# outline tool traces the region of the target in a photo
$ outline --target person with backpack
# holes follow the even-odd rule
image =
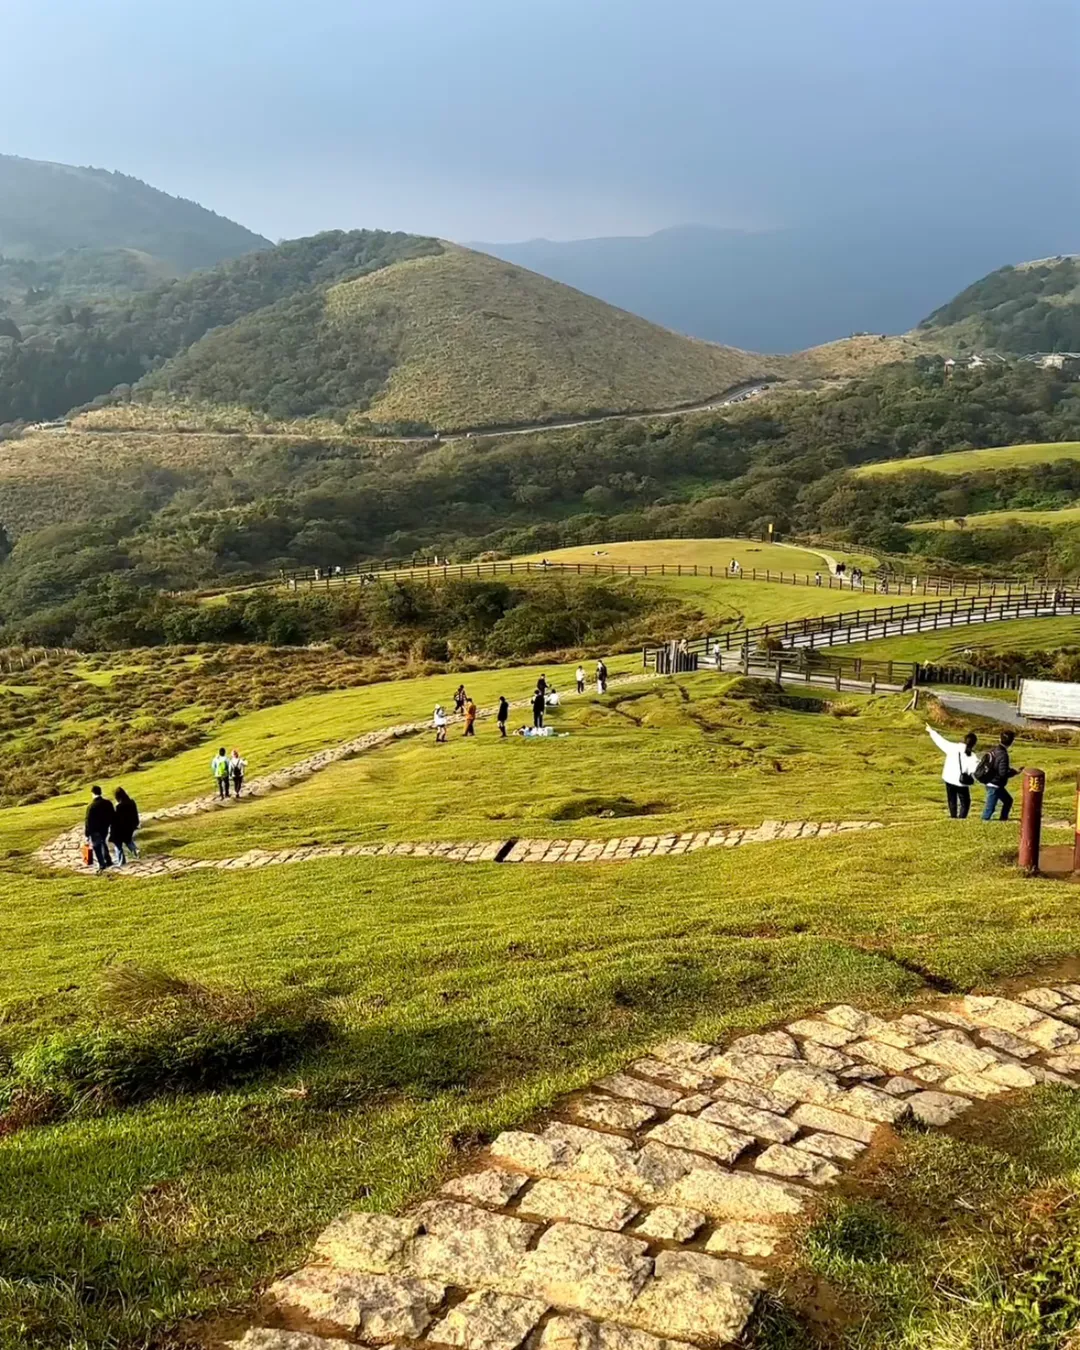
[[[1008,820],[1014,800],[1006,785],[1019,771],[1011,767],[1009,749],[1014,740],[1014,733],[1008,729],[1001,733],[999,744],[985,754],[975,771],[974,777],[986,787],[986,801],[982,815],[983,822],[992,820],[999,802],[1002,808],[999,819],[1003,822]]]
[[[456,715],[463,715],[468,698],[464,684],[459,685],[454,695],[454,707]]]
[[[505,738],[507,734],[506,728],[509,712],[509,705],[505,696],[500,695],[497,713],[497,722],[501,737]]]
[[[216,755],[212,758],[211,765],[212,774],[217,784],[219,799],[223,800],[228,798],[230,794],[230,762],[225,748],[221,747]]]
[[[114,819],[115,811],[112,803],[108,798],[104,797],[100,786],[94,785],[91,790],[92,798],[85,814],[84,827],[85,836],[92,849],[99,873],[109,868],[112,864],[112,858],[107,844]]]
[[[239,799],[241,795],[247,763],[241,756],[238,749],[234,748],[230,756],[229,767],[235,797]]]
[[[110,840],[116,852],[116,863],[122,867],[127,860],[125,853],[135,859],[139,858],[139,851],[134,839],[135,833],[140,824],[140,820],[136,803],[122,787],[118,787],[114,794],[116,801],[110,833]]]
[[[945,756],[942,775],[945,786],[949,816],[955,819],[967,818],[970,808],[970,789],[975,781],[975,774],[979,761],[974,752],[978,737],[973,733],[968,733],[962,742],[949,741],[927,724],[925,729],[934,743]]]

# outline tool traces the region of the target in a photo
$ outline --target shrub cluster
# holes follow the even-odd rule
[[[279,1067],[327,1041],[332,1027],[315,1000],[298,992],[284,996],[210,986],[153,969],[145,970],[127,966],[106,974],[99,1022],[59,1031],[32,1044],[13,1056],[0,1083],[0,1135],[29,1123],[129,1106],[157,1096],[223,1088]]]

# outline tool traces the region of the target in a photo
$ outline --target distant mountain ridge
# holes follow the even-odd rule
[[[176,274],[183,274],[270,245],[270,241],[250,230],[191,201],[171,196],[133,177],[117,172],[0,155],[0,255],[17,259],[48,259],[72,250],[133,249],[162,261]]]
[[[1008,261],[1056,254],[1066,242],[1054,225],[1035,218],[1023,225],[990,219],[973,228],[945,220],[883,217],[845,220],[797,228],[750,232],[693,225],[671,227],[648,236],[586,239],[566,242],[475,243],[470,245],[573,286],[679,332],[752,350],[792,353],[855,333],[897,333],[909,331],[945,297]]]

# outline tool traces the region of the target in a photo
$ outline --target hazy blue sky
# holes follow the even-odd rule
[[[228,214],[272,237],[369,224],[486,240],[646,232],[682,221],[753,228],[890,212],[978,220],[981,213],[1043,212],[1075,218],[1077,204],[1080,0],[438,0],[184,0],[0,0],[4,82],[0,151],[120,169]]]

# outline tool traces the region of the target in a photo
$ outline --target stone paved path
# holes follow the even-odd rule
[[[252,849],[237,857],[213,860],[154,855],[113,871],[112,875],[144,878],[202,870],[242,870],[329,858],[407,856],[458,862],[608,862],[685,853],[702,848],[828,836],[836,833],[881,828],[880,821],[799,822],[766,821],[758,828],[724,828],[660,836],[628,836],[605,840],[567,839],[506,839],[459,842],[437,841],[358,845],[310,845],[274,850]],[[367,733],[263,777],[250,779],[245,785],[245,795],[253,799],[303,781],[331,765],[405,738],[432,732],[428,720],[401,724]],[[34,856],[38,861],[53,869],[85,871],[81,856],[83,833],[80,824],[41,847]],[[209,812],[236,808],[236,798],[220,799],[216,794],[142,814],[144,823],[182,819]],[[650,671],[609,682],[609,687],[657,680]],[[531,700],[511,702],[513,710],[531,706]],[[479,716],[490,719],[495,709],[487,708]]]
[[[476,842],[410,842],[358,845],[309,845],[273,850],[254,848],[237,857],[209,861],[156,854],[114,870],[110,875],[142,878],[204,870],[241,870],[343,857],[410,857],[452,862],[539,863],[605,863],[681,854],[707,847],[731,847],[768,842],[809,838],[882,828],[882,822],[868,821],[821,822],[767,820],[758,828],[725,828],[660,836],[629,836],[595,840],[507,839]],[[65,844],[61,866],[67,866],[73,848]],[[72,864],[83,870],[80,858]]]
[[[769,1279],[769,1259],[793,1223],[800,1222],[886,1128],[908,1121],[943,1127],[977,1102],[1050,1081],[1076,1087],[1080,1069],[1080,984],[1030,989],[1015,1000],[971,995],[888,1020],[843,1005],[722,1047],[674,1039],[559,1103],[542,1129],[503,1132],[469,1171],[402,1216],[357,1212],[343,1214],[318,1238],[311,1262],[271,1286],[260,1322],[233,1344],[241,1350],[343,1350],[343,1338],[370,1346],[398,1342],[492,1350],[678,1350],[727,1344],[742,1334]]]

